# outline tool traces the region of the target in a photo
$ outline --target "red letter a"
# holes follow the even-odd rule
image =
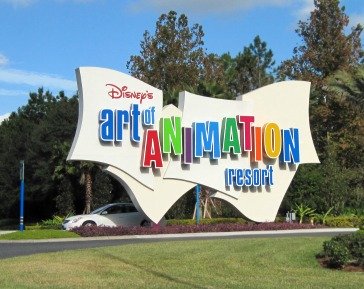
[[[162,156],[159,139],[158,131],[156,130],[151,129],[146,131],[144,138],[144,149],[142,155],[142,166],[145,167],[150,167],[152,166],[152,162],[154,162],[155,169],[156,168],[162,168],[163,166],[162,160]]]

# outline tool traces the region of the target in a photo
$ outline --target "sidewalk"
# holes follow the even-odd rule
[[[323,235],[328,234],[333,235],[346,234],[354,232],[358,230],[357,228],[321,228],[317,229],[307,229],[263,231],[246,231],[224,232],[208,232],[194,233],[172,234],[135,235],[113,236],[89,237],[67,238],[42,239],[36,240],[32,239],[24,240],[0,240],[0,243],[38,243],[71,242],[76,242],[112,240],[131,240],[140,239],[144,240],[163,239],[167,240],[170,239],[178,240],[189,239],[225,237],[264,237],[301,236],[299,235],[306,236]],[[14,231],[0,231],[0,235],[11,232]]]

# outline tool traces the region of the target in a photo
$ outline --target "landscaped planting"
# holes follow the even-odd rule
[[[133,235],[169,234],[208,232],[223,232],[246,231],[282,230],[303,229],[322,228],[322,225],[316,225],[292,223],[258,223],[260,224],[252,223],[245,224],[233,223],[225,223],[221,224],[212,224],[190,225],[173,225],[162,227],[163,226],[141,227],[112,227],[90,226],[74,228],[72,231],[84,237],[101,236],[110,236]]]
[[[323,243],[323,251],[316,256],[321,262],[325,266],[333,268],[356,267],[364,272],[364,235],[363,231],[361,231],[348,235],[342,235],[334,237],[330,240]]]
[[[364,216],[350,215],[341,215],[339,216],[328,216],[325,223],[327,226],[334,227],[363,227],[364,225]]]
[[[206,218],[200,220],[200,224],[213,224],[230,223],[234,223],[245,224],[249,223],[246,219],[240,218]],[[192,219],[169,219],[171,220],[166,220],[166,224],[169,225],[194,225],[196,224],[196,220]]]

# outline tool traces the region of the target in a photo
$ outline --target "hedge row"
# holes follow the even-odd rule
[[[331,227],[353,227],[357,228],[364,227],[364,216],[348,215],[344,215],[340,216],[327,216],[325,219],[324,225]],[[231,223],[246,224],[251,223],[243,218],[214,218],[212,219],[201,219],[199,224],[210,224]],[[188,219],[170,219],[172,220],[167,220],[166,225],[192,225],[196,224],[196,220]],[[276,217],[275,223],[280,223],[285,222],[285,217]]]
[[[195,233],[204,232],[223,232],[246,231],[255,231],[278,230],[308,229],[324,227],[321,225],[316,225],[292,223],[264,223],[256,224],[252,223],[246,224],[237,224],[239,223],[232,224],[220,223],[222,224],[180,225],[159,226],[145,227],[114,227],[92,226],[80,227],[72,229],[72,231],[83,237],[104,236],[140,235],[165,234]]]
[[[330,227],[356,227],[354,228],[364,227],[364,216],[358,216],[354,215],[350,216],[342,215],[344,216],[330,216],[326,217],[325,224],[326,225]]]

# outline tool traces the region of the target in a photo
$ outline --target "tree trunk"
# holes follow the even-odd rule
[[[84,173],[85,175],[85,183],[84,181],[85,189],[85,207],[84,212],[85,214],[89,214],[91,211],[92,193],[92,180],[91,171],[88,169],[86,169]]]

